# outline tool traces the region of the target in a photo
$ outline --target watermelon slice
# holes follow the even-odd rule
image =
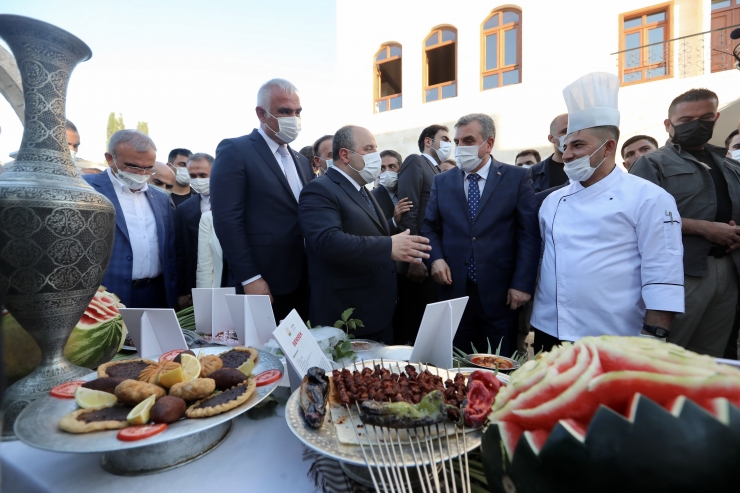
[[[521,436],[522,436],[523,432],[522,428],[513,423],[507,422],[499,422],[497,424],[502,442],[510,461],[513,461],[514,452]]]

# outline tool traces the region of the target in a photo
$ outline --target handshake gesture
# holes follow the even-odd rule
[[[429,258],[429,254],[425,252],[431,251],[431,246],[428,245],[429,241],[426,237],[411,235],[408,229],[402,233],[392,236],[392,247],[391,258],[395,261],[407,262],[413,264],[418,264],[423,263],[421,259],[425,259]]]

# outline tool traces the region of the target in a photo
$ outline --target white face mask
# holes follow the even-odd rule
[[[210,185],[210,178],[191,178],[190,183],[191,181],[191,187],[198,193],[205,196],[209,196],[210,194],[209,183]]]
[[[533,165],[529,164],[524,164],[520,166],[523,168],[526,169],[532,168],[530,167]]]
[[[439,149],[432,148],[434,149],[439,160],[441,162],[445,160],[449,157],[451,150],[452,146],[451,142],[441,141],[439,143]]]
[[[735,161],[740,161],[740,149],[736,149],[731,151],[732,159],[737,160]]]
[[[604,146],[607,141],[605,141],[594,153],[580,157],[564,164],[564,171],[572,183],[578,181],[580,182],[588,180],[601,165],[605,161],[606,157],[595,167],[591,167],[590,158]]]
[[[74,162],[76,158],[77,151],[70,149],[70,153],[72,161]]]
[[[294,116],[277,118],[266,110],[265,109],[266,114],[277,120],[279,128],[277,133],[268,126],[267,126],[274,134],[278,138],[284,142],[289,144],[297,138],[301,130],[301,121],[300,117]]]
[[[455,159],[459,167],[465,172],[469,173],[476,169],[482,161],[482,158],[478,156],[479,148],[486,143],[485,141],[478,146],[459,146],[455,148]]]
[[[333,159],[329,159],[319,158],[321,160],[325,161],[327,168],[327,170],[332,167],[333,167]]]
[[[114,157],[114,163],[116,166],[117,171],[116,176],[119,181],[132,190],[137,190],[141,189],[151,176],[147,175],[141,175],[123,171],[121,171],[116,162]]]
[[[380,174],[380,184],[386,188],[391,190],[395,190],[397,188],[398,172],[387,171]]]
[[[155,185],[153,185],[153,187],[169,196],[172,194],[172,190],[168,189],[167,189],[164,187],[159,187]]]
[[[567,135],[563,135],[565,136],[557,137],[555,137],[559,140],[559,144],[557,146],[561,154],[565,152],[565,139]]]
[[[186,167],[177,167],[176,174],[176,182],[182,186],[186,186],[190,184],[190,177],[188,171]]]
[[[355,169],[351,164],[348,164],[349,167],[358,173],[365,182],[365,184],[374,182],[380,173],[382,162],[379,152],[375,152],[367,154],[361,155],[366,166],[360,170]],[[350,150],[351,153],[359,155],[358,153]]]

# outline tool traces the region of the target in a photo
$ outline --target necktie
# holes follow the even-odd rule
[[[472,173],[467,176],[468,182],[468,203],[471,223],[476,214],[480,199],[480,191],[478,185],[479,175],[475,173]],[[472,252],[468,264],[468,277],[473,283],[477,283],[474,254]]]
[[[369,196],[365,187],[361,186],[360,188],[360,192],[361,194],[364,198],[373,216],[377,221],[378,217],[373,204]]]
[[[296,200],[299,199],[301,188],[293,161],[292,161],[286,147],[282,146],[278,146],[278,153],[280,154],[284,173],[285,173],[287,180]]]

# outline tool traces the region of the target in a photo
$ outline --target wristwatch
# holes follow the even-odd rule
[[[644,324],[642,330],[658,338],[664,338],[668,336],[669,330],[661,326],[659,326]]]

